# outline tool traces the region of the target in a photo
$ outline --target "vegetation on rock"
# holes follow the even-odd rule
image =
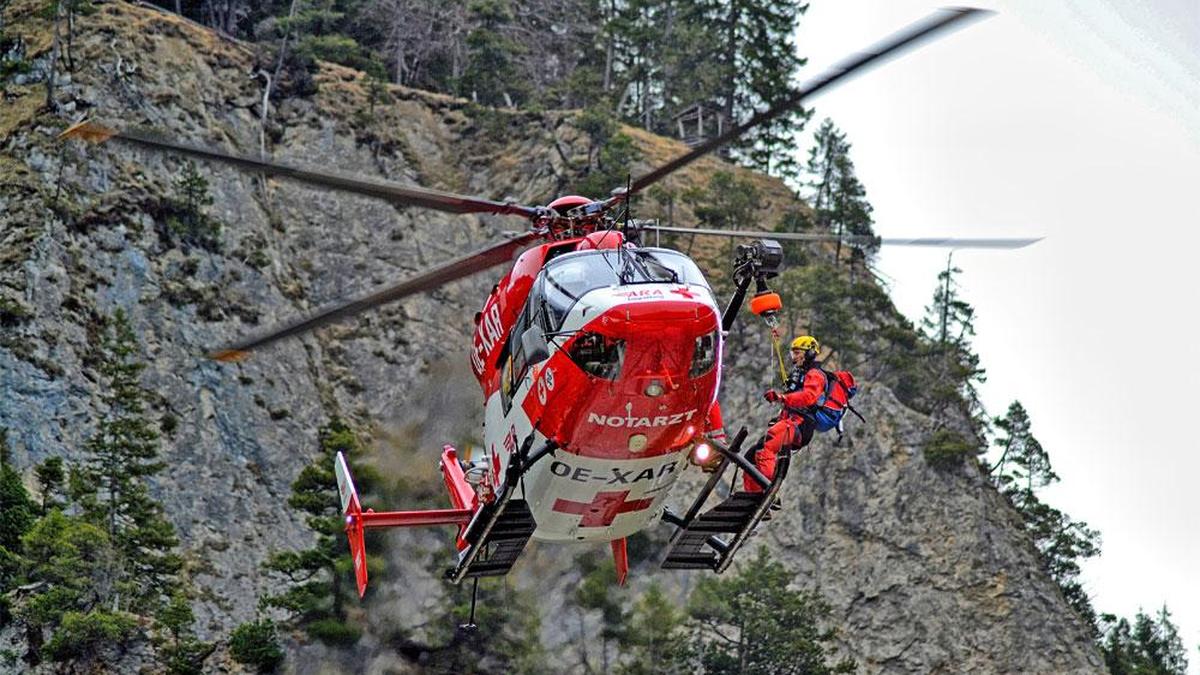
[[[166,201],[164,212],[164,222],[167,234],[172,240],[214,251],[219,249],[221,224],[206,213],[206,209],[213,203],[208,182],[199,171],[194,162],[185,161],[182,172],[174,184],[175,196]]]
[[[829,673],[854,672],[855,664],[847,659],[832,662],[830,644],[837,632],[828,627],[830,608],[817,594],[790,588],[796,576],[761,547],[754,558],[743,561],[735,575],[724,577],[703,577],[687,599],[686,608],[678,608],[658,585],[652,585],[636,599],[614,585],[615,575],[611,565],[596,565],[585,577],[573,600],[580,609],[600,610],[602,636],[619,647],[611,657],[606,646],[601,653],[602,671],[634,675],[657,673]],[[592,669],[583,651],[585,669]]]
[[[1139,610],[1131,625],[1128,620],[1107,614],[1102,617],[1103,635],[1100,644],[1108,671],[1112,675],[1185,675],[1188,671],[1188,662],[1185,649],[1176,627],[1171,621],[1169,612],[1164,605],[1154,618]]]
[[[284,653],[280,645],[275,626],[271,619],[261,618],[254,621],[241,624],[234,629],[229,639],[230,653],[237,662],[255,668],[257,672],[264,673],[274,672],[284,660]]]
[[[157,457],[157,438],[146,415],[147,394],[138,381],[144,366],[137,358],[139,350],[129,321],[119,309],[104,325],[93,359],[102,383],[101,408],[104,412],[86,448],[86,460],[70,467],[70,490],[61,495],[65,473],[62,458],[50,458],[35,468],[42,494],[40,505],[31,500],[8,463],[8,444],[5,438],[0,465],[0,501],[6,502],[0,526],[0,597],[19,587],[24,591],[5,603],[6,623],[14,619],[22,624],[27,645],[26,662],[32,666],[45,659],[87,668],[117,661],[127,645],[143,639],[142,628],[147,622],[172,634],[174,639],[157,654],[171,672],[197,672],[212,648],[189,637],[190,611],[179,595],[168,604],[169,596],[182,590],[177,542],[173,528],[148,492],[147,480],[163,468]]]
[[[335,62],[396,83],[460,96],[483,105],[543,109],[593,108],[614,119],[665,135],[677,135],[685,125],[681,115],[699,110],[701,117],[694,123],[702,135],[715,136],[719,122],[726,129],[793,93],[792,81],[806,60],[796,55],[792,34],[808,5],[797,0],[707,0],[690,4],[667,0],[626,0],[606,4],[583,0],[476,0],[449,4],[425,0],[320,0],[315,2],[238,0],[220,3],[155,3],[236,37],[258,42],[260,74],[271,98],[311,95],[315,90],[314,72],[318,61]],[[775,175],[796,177],[799,166],[789,150],[810,113],[795,110],[754,131],[725,151],[739,162]],[[602,195],[624,182],[622,178],[588,194]]]

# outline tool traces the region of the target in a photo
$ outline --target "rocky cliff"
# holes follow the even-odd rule
[[[175,139],[253,154],[262,147],[279,160],[523,203],[545,203],[572,183],[586,164],[590,141],[567,114],[476,110],[462,101],[395,87],[371,96],[359,72],[323,65],[315,96],[287,98],[272,108],[267,129],[260,124],[262,89],[250,50],[171,15],[126,3],[106,3],[75,26],[69,73],[59,70],[54,114],[44,108],[50,29],[26,1],[6,8],[7,30],[21,33],[34,70],[5,83],[0,120],[0,424],[9,429],[17,466],[27,471],[50,455],[77,459],[98,412],[92,351],[99,319],[122,307],[131,317],[148,365],[142,382],[158,396],[152,413],[168,429],[162,449],[169,468],[152,487],[181,536],[191,577],[203,594],[197,605],[201,634],[215,638],[254,615],[257,598],[272,586],[259,567],[269,552],[309,541],[302,518],[286,506],[290,482],[316,454],[316,428],[334,412],[373,432],[376,466],[413,484],[436,481],[435,456],[442,442],[468,442],[477,436],[482,411],[467,365],[470,319],[499,272],[484,274],[269,349],[239,365],[216,364],[199,357],[207,348],[482,245],[523,224],[504,219],[453,216],[257,178],[217,165],[201,167],[215,200],[208,213],[222,225],[219,251],[176,244],[164,231],[161,205],[183,167],[182,159],[111,144],[96,148],[55,142],[56,133],[84,113],[99,120],[154,128]],[[927,466],[921,451],[932,425],[881,385],[866,381],[860,406],[870,417],[842,448],[820,440],[793,464],[782,513],[760,538],[810,586],[832,602],[840,652],[856,659],[863,672],[1097,672],[1103,666],[1084,629],[1039,566],[1014,512],[973,468],[944,472]],[[389,537],[389,565],[367,607],[368,635],[349,655],[295,639],[288,667],[299,673],[338,669],[372,672],[416,670],[391,637],[429,632],[426,615],[447,593],[430,570],[452,555],[444,532],[416,532]],[[598,626],[595,615],[568,621],[567,597],[579,578],[571,550],[534,544],[514,574],[517,587],[537,590],[543,643],[559,667],[580,669],[572,642]],[[763,384],[761,334],[734,333],[724,399],[731,421],[763,418],[753,401]],[[763,192],[762,220],[772,225],[783,211],[801,208],[781,183],[742,172]],[[634,591],[655,578],[681,593],[695,580],[643,565],[633,571]],[[648,165],[684,149],[674,142],[634,133]],[[701,183],[721,162],[707,159],[675,180],[675,188]]]

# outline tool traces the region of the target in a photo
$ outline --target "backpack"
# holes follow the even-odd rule
[[[847,409],[861,420],[865,421],[861,414],[850,405],[850,401],[856,394],[858,389],[852,374],[845,370],[833,372],[822,370],[826,380],[825,390],[814,405],[810,409],[810,414],[815,422],[815,428],[819,433],[837,429],[840,441],[843,433],[842,420]],[[841,408],[832,408],[825,404],[832,398],[835,403],[840,403]]]

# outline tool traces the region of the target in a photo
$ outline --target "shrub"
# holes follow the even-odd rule
[[[136,619],[131,615],[100,610],[93,610],[86,613],[76,612],[66,612],[63,616],[61,625],[42,649],[50,660],[63,661],[89,655],[104,647],[124,644],[133,634],[137,625]]]
[[[965,458],[974,456],[978,450],[976,446],[958,433],[947,429],[940,429],[934,433],[924,449],[924,454],[927,462],[935,468],[944,470],[962,466]]]
[[[328,645],[338,647],[348,647],[354,645],[361,638],[362,632],[360,628],[352,624],[330,617],[309,622],[305,627],[309,635]]]
[[[244,623],[235,628],[230,637],[230,651],[234,659],[245,665],[254,667],[258,672],[272,672],[282,663],[284,656],[276,634],[274,622],[269,619],[261,619],[256,621]]]

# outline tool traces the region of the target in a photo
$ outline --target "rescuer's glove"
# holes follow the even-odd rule
[[[763,394],[763,398],[767,401],[772,403],[777,402],[782,398],[780,394],[776,390],[770,389]]]

